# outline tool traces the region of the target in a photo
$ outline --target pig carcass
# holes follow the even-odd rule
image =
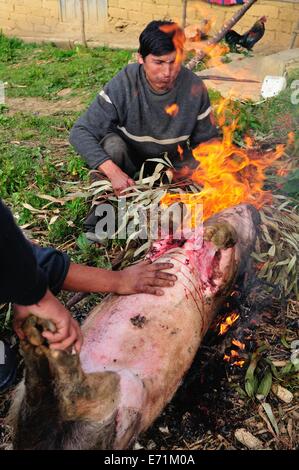
[[[165,289],[164,296],[159,297],[147,294],[124,296],[111,295],[93,309],[83,325],[84,343],[80,356],[71,353],[50,350],[39,333],[40,321],[31,316],[25,327],[27,338],[22,344],[25,366],[25,380],[19,385],[10,413],[14,431],[14,449],[125,449],[132,445],[137,436],[151,425],[174,395],[191,364],[204,336],[219,308],[233,287],[237,276],[244,271],[256,238],[259,219],[256,209],[249,205],[239,205],[219,213],[204,224],[202,243],[190,238],[180,247],[161,242],[160,249],[152,251],[152,258],[174,263],[172,270],[179,279],[172,288]]]

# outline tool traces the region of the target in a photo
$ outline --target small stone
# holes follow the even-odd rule
[[[71,93],[72,92],[72,88],[66,88],[61,90],[57,93],[57,97],[58,96],[62,97],[67,95]]]
[[[286,403],[290,403],[293,399],[293,395],[290,391],[283,387],[279,385],[274,384],[272,387],[272,390],[275,395],[281,400]]]
[[[170,434],[169,429],[167,426],[163,427],[161,427],[163,426],[159,427],[159,431],[163,434]]]
[[[133,447],[134,450],[140,450],[145,448],[137,441],[136,441]]]
[[[150,440],[147,445],[147,449],[150,450],[155,449],[157,447],[155,442],[152,440]]]
[[[235,437],[238,441],[249,449],[261,449],[263,448],[263,444],[261,440],[257,438],[244,428],[240,428],[235,431]]]

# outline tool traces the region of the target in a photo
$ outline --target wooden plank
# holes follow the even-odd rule
[[[87,24],[90,23],[103,24],[107,19],[108,13],[107,0],[84,0],[84,5],[85,21]],[[59,0],[60,6],[60,17],[62,22],[69,22],[73,20],[79,20],[81,17],[81,13],[80,0]]]

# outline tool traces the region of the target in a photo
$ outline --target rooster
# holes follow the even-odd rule
[[[251,29],[242,35],[233,30],[229,30],[225,36],[225,41],[231,46],[237,46],[239,45],[249,50],[251,50],[256,43],[262,38],[265,32],[265,23],[267,19],[264,15],[253,25]]]

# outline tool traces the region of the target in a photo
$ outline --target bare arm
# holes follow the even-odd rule
[[[63,285],[63,289],[72,291],[91,292],[112,292],[125,295],[142,292],[158,295],[163,295],[163,291],[161,287],[172,287],[177,278],[173,275],[163,271],[174,266],[170,263],[157,263],[153,264],[148,260],[142,262],[121,271],[113,271],[71,263],[69,270]]]

